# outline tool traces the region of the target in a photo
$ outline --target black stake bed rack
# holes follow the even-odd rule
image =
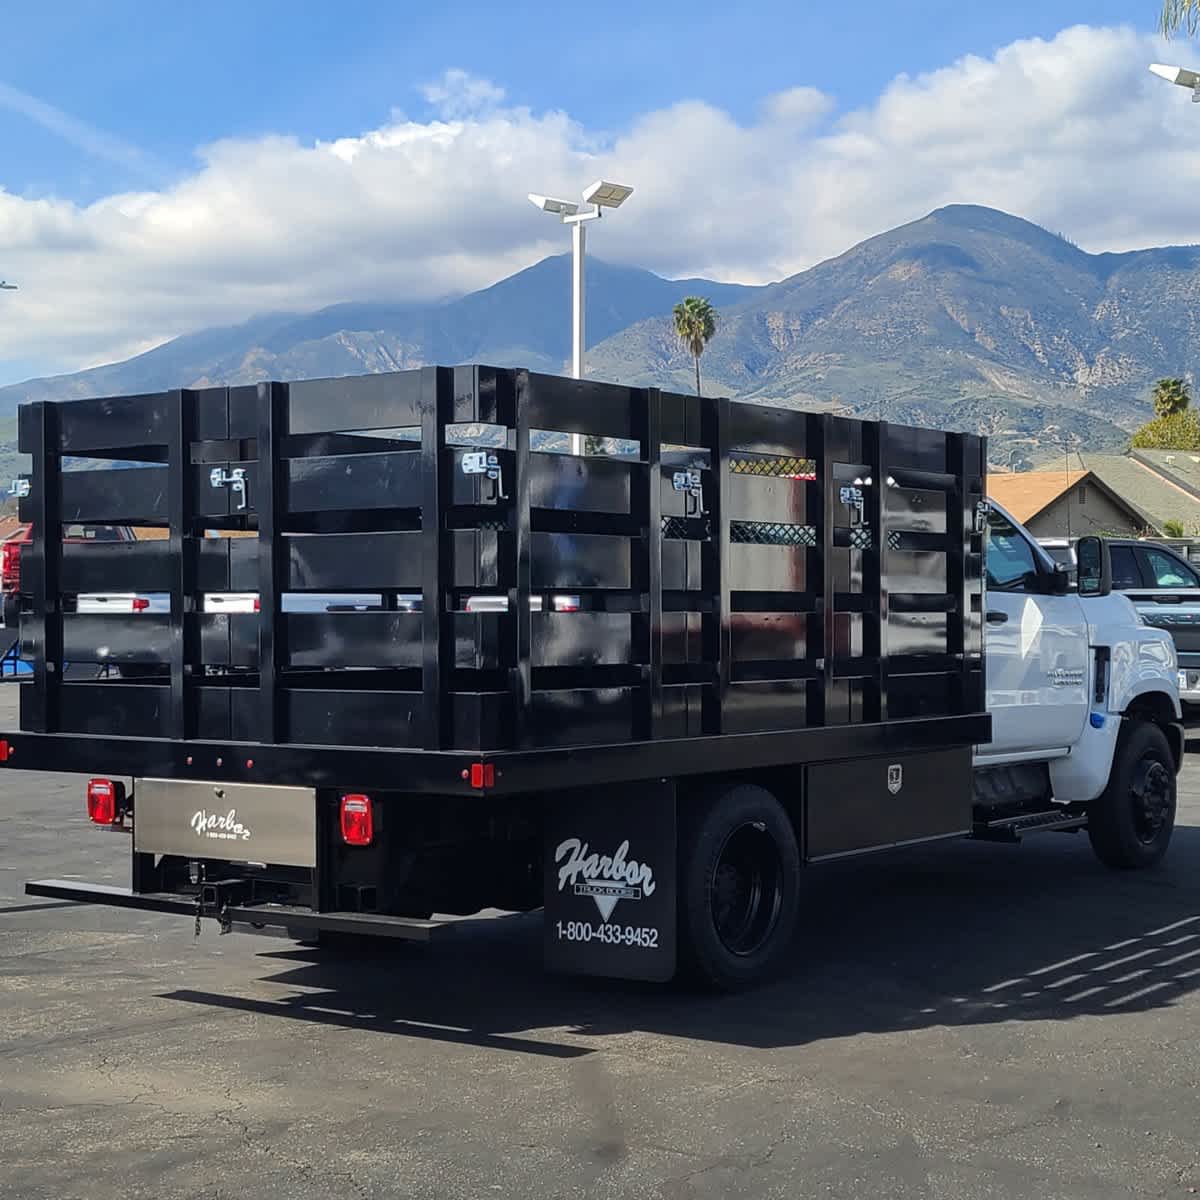
[[[984,444],[978,437],[471,365],[372,376],[25,405],[19,412],[19,445],[34,461],[20,515],[34,526],[21,563],[20,644],[33,676],[21,689],[21,730],[0,743],[0,758],[17,767],[143,776],[382,786],[449,794],[554,789],[581,781],[641,779],[984,742],[981,587]],[[62,526],[83,523],[158,527],[160,540],[63,544]],[[147,611],[97,615],[73,610],[91,592],[155,597]],[[214,611],[208,596],[253,593],[259,611]]]

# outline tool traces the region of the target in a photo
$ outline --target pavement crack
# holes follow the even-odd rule
[[[722,1155],[708,1164],[679,1176],[667,1177],[660,1185],[663,1195],[670,1200],[682,1200],[690,1195],[692,1182],[717,1170],[728,1170],[741,1173],[755,1171],[769,1163],[779,1148],[791,1138],[791,1129],[782,1132],[764,1147],[756,1151]]]

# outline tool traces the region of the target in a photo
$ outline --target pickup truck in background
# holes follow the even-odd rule
[[[1174,640],[1178,656],[1179,686],[1181,703],[1200,706],[1200,571],[1171,548],[1151,541],[1113,538],[1107,540],[1111,557],[1113,590],[1124,594],[1131,600],[1144,624],[1167,631]],[[1042,548],[1075,582],[1076,556],[1074,539],[1041,539]]]

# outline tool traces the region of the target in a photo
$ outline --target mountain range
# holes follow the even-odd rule
[[[587,294],[590,377],[688,391],[693,385],[692,362],[672,331],[670,309],[684,295],[706,295],[720,311],[719,331],[701,360],[705,390],[791,406],[818,407],[905,422],[967,429],[991,435],[993,463],[1020,468],[1061,453],[1065,444],[1095,450],[1121,449],[1149,412],[1148,389],[1156,377],[1188,374],[1200,308],[1200,246],[1092,254],[1028,221],[982,206],[954,205],[860,243],[839,256],[777,283],[759,287],[697,279],[667,280],[646,271],[588,260]],[[346,303],[309,314],[275,314],[178,338],[126,362],[0,388],[0,420],[20,402],[209,385],[394,370],[428,364],[473,361],[562,372],[569,354],[569,256],[546,259],[484,290],[441,303]]]

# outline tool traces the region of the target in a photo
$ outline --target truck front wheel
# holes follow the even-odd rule
[[[1115,869],[1144,868],[1157,863],[1166,852],[1173,832],[1176,809],[1176,772],[1169,743],[1161,727],[1142,720],[1122,730],[1106,790],[1089,806],[1088,829],[1093,850],[1102,862]]]
[[[678,882],[680,962],[684,978],[718,990],[737,990],[759,982],[780,968],[790,948],[798,916],[800,859],[795,833],[784,809],[768,791],[755,785],[737,785],[700,800],[683,821]]]

